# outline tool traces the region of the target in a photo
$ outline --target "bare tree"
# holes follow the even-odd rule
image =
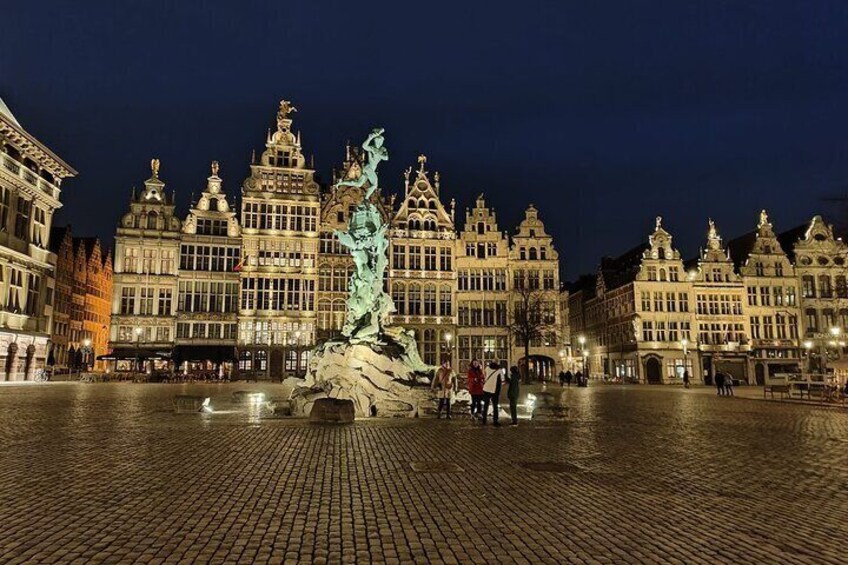
[[[522,285],[513,290],[513,302],[509,329],[511,337],[515,339],[517,343],[523,345],[524,353],[523,379],[526,383],[529,378],[529,362],[531,343],[543,339],[545,335],[556,329],[556,317],[553,309],[557,303],[551,300],[551,291],[531,288],[527,285]]]

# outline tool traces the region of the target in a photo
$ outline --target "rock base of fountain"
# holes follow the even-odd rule
[[[432,403],[432,395],[429,388],[430,378],[426,367],[417,360],[417,353],[410,359],[405,344],[400,343],[390,336],[385,336],[377,343],[353,343],[342,340],[325,342],[314,350],[304,383],[293,391],[291,398],[292,411],[294,415],[307,416],[311,414],[316,401],[325,398],[351,401],[357,418],[374,417],[416,417],[421,409]]]

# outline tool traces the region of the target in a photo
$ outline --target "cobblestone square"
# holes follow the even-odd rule
[[[718,398],[708,391],[650,387],[550,388],[564,408],[562,420],[524,422],[517,428],[480,427],[467,420],[364,421],[348,427],[311,426],[300,420],[262,418],[256,410],[231,402],[233,391],[249,389],[279,395],[279,385],[204,385],[60,384],[0,386],[0,561],[6,563],[168,563],[173,562],[350,563],[486,563],[695,563],[738,562],[845,563],[848,504],[848,411],[741,398]],[[171,401],[176,394],[210,395],[212,414],[174,414]]]

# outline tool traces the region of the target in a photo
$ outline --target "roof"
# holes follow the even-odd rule
[[[645,242],[629,250],[615,258],[607,257],[602,258],[600,268],[601,273],[603,274],[605,287],[608,290],[620,287],[633,281],[638,273],[641,266],[642,259],[646,250],[650,248],[649,243]]]
[[[96,237],[73,237],[74,248],[78,248],[79,246],[83,246],[85,254],[86,259],[90,258],[96,245],[99,245],[99,239]]]
[[[50,232],[49,246],[51,251],[55,253],[59,252],[62,243],[67,234],[70,233],[71,227],[70,225],[66,226],[52,226]]]
[[[795,261],[794,247],[796,243],[804,237],[809,227],[809,223],[806,223],[781,233],[777,235],[778,241],[790,260],[794,263]]]
[[[0,115],[3,115],[7,120],[15,125],[19,128],[23,128],[22,127],[11,111],[3,100],[4,99],[0,98]]]
[[[727,247],[734,265],[734,269],[738,272],[740,267],[742,266],[749,256],[757,239],[758,232],[754,230],[727,242]]]

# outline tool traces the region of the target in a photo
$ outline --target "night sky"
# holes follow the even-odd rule
[[[501,226],[512,230],[527,203],[535,202],[554,237],[568,278],[595,268],[601,255],[616,255],[646,239],[659,213],[686,257],[696,254],[711,215],[726,238],[753,229],[759,209],[767,206],[778,229],[791,228],[816,213],[835,215],[839,209],[822,198],[846,193],[848,178],[848,4],[844,2],[635,1],[339,2],[195,2],[90,1],[16,2],[0,14],[0,94],[25,127],[81,173],[65,184],[57,223],[72,223],[76,235],[97,235],[111,241],[118,220],[127,208],[131,190],[149,176],[149,158],[161,158],[161,177],[176,193],[183,217],[192,194],[204,188],[211,159],[218,159],[228,194],[237,194],[247,174],[251,149],[261,150],[280,98],[292,99],[300,111],[293,118],[324,182],[343,157],[345,140],[360,141],[374,124],[386,127],[390,159],[382,170],[383,190],[402,191],[402,172],[423,151],[442,176],[443,202],[455,196],[461,216],[480,191],[497,210]]]

